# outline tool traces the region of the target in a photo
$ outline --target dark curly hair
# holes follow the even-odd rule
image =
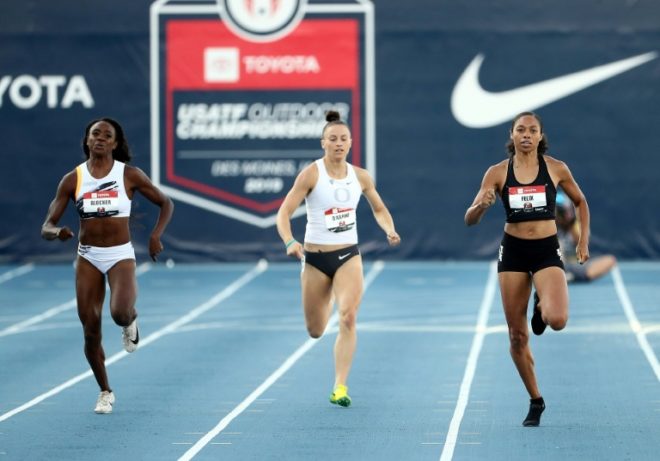
[[[95,123],[103,121],[109,123],[114,127],[117,144],[117,147],[112,151],[113,159],[126,163],[130,162],[132,155],[125,136],[124,131],[120,124],[114,119],[106,117],[102,117],[91,121],[86,127],[84,136],[82,140],[82,147],[86,157],[88,160],[90,156],[90,152],[86,142],[90,132],[91,128]]]
[[[326,112],[326,120],[327,122],[323,129],[322,134],[322,138],[324,137],[326,129],[332,126],[337,125],[341,125],[345,126],[350,130],[348,124],[341,120],[339,112],[334,110],[330,110]]]
[[[542,136],[537,148],[538,155],[542,155],[547,153],[549,147],[549,143],[547,138],[543,129],[543,123],[539,115],[533,112],[528,111],[526,112],[522,112],[515,116],[511,124],[509,133],[512,133],[516,123],[521,117],[526,116],[532,116],[538,121]],[[510,138],[506,144],[506,151],[508,156],[511,157],[515,154],[515,148],[513,140]]]

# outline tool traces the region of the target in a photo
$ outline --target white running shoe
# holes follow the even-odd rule
[[[134,352],[137,348],[139,341],[139,332],[136,319],[129,326],[123,327],[122,338],[123,346],[125,351],[129,353]]]
[[[111,391],[101,391],[97,400],[96,406],[94,410],[98,414],[108,414],[112,412],[113,406],[115,399],[114,393]]]

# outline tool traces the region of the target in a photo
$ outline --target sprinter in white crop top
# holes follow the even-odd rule
[[[172,216],[173,206],[171,200],[160,191],[140,169],[126,164],[132,158],[122,128],[113,118],[95,119],[86,126],[83,147],[87,160],[62,178],[41,230],[43,239],[67,241],[75,235],[69,227],[57,225],[70,201],[75,203],[80,216],[78,255],[76,263],[76,295],[79,315],[84,331],[85,353],[100,390],[94,409],[96,413],[112,413],[115,396],[109,384],[104,361],[105,356],[101,340],[101,321],[106,281],[110,287],[110,312],[115,323],[122,327],[122,343],[126,352],[133,352],[137,347],[139,335],[135,305],[137,290],[135,253],[130,239],[129,224],[132,197],[137,191],[161,209],[159,217],[150,237],[149,252],[153,260],[163,249],[161,236]]]
[[[109,217],[130,217],[131,207],[131,200],[127,194],[124,182],[125,163],[115,160],[108,174],[98,178],[91,175],[86,161],[76,168],[76,176],[77,182],[76,186],[75,199],[76,206],[81,219]]]
[[[341,120],[338,111],[329,111],[326,115],[326,121],[321,140],[324,156],[307,167],[299,174],[281,206],[277,216],[277,228],[286,248],[287,255],[300,259],[302,264],[301,284],[302,288],[302,298],[308,334],[314,338],[320,337],[325,330],[335,301],[339,314],[339,329],[334,350],[335,360],[335,382],[329,399],[331,403],[346,407],[352,403],[348,393],[347,381],[356,345],[356,317],[363,290],[363,274],[362,261],[358,246],[356,211],[360,198],[363,194],[371,206],[375,219],[384,232],[390,245],[395,246],[400,243],[400,238],[395,229],[393,219],[377,191],[372,179],[366,170],[349,164],[347,159],[351,146],[351,133],[348,125]],[[291,217],[304,199],[306,203],[307,223],[304,244],[299,243],[293,236],[290,223]]]

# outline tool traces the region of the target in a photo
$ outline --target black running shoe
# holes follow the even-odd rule
[[[537,399],[530,399],[530,406],[529,411],[525,419],[522,424],[526,427],[534,427],[539,426],[540,422],[541,415],[546,407],[542,398]]]
[[[545,330],[547,325],[544,322],[542,318],[541,312],[538,306],[540,300],[536,292],[534,294],[534,308],[533,315],[531,320],[531,324],[532,330],[535,335],[541,335]]]

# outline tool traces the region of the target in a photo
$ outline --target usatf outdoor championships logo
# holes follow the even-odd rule
[[[337,110],[352,128],[353,144],[347,161],[368,169],[375,177],[375,140],[373,44],[374,33],[372,4],[366,0],[330,4],[309,3],[305,0],[201,0],[184,4],[176,0],[158,0],[151,7],[152,180],[174,199],[263,228],[274,225],[277,211],[299,172],[322,155],[320,137],[328,110]],[[305,214],[302,206],[294,216]]]

